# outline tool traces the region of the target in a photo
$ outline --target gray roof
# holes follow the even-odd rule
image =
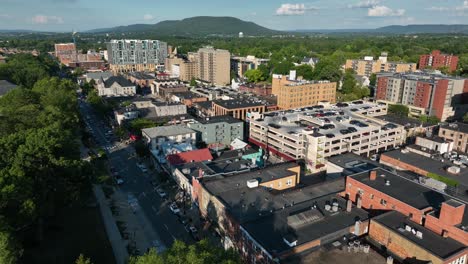
[[[142,129],[142,133],[145,134],[151,138],[161,137],[168,136],[174,136],[186,134],[191,133],[195,133],[195,131],[191,129],[186,126],[180,125],[172,125],[170,126],[162,126],[150,128]]]
[[[456,123],[448,124],[441,126],[442,128],[454,131],[460,131],[458,132],[468,133],[468,124],[459,122],[454,122]]]
[[[267,250],[270,252],[279,254],[291,249],[283,240],[284,237],[294,237],[297,241],[297,247],[311,241],[332,235],[335,239],[349,233],[349,227],[354,226],[357,219],[363,221],[369,218],[368,213],[362,209],[353,207],[350,213],[346,211],[346,200],[335,194],[331,194],[318,198],[309,200],[299,204],[277,211],[271,215],[266,216],[250,222],[242,224],[242,227],[248,231],[251,236]],[[339,210],[335,212],[326,211],[324,208],[326,204],[331,204],[336,201],[339,205]],[[315,205],[318,209],[311,209]]]
[[[105,80],[113,76],[112,72],[89,72],[91,73],[86,73],[86,77],[91,79],[98,80],[102,78]]]
[[[243,123],[243,121],[235,118],[234,117],[225,115],[226,116],[217,116],[209,117],[202,119],[197,119],[198,122],[202,124],[208,124],[225,123],[234,124],[239,123]]]
[[[150,80],[156,79],[156,77],[152,75],[142,72],[132,72],[130,73],[129,74],[129,75],[137,79]]]
[[[0,96],[2,96],[4,95],[13,89],[17,87],[18,86],[6,80],[0,80]]]
[[[442,259],[448,258],[467,248],[462,243],[450,238],[445,238],[420,225],[417,224],[410,220],[404,215],[396,211],[392,211],[376,217],[373,220],[387,227],[394,232],[421,247],[427,250]],[[406,224],[422,233],[422,239],[418,237],[411,232],[405,230]]]
[[[417,209],[421,210],[430,207],[437,209],[441,207],[442,202],[452,199],[452,198],[446,195],[430,189],[412,181],[406,179],[388,171],[380,168],[376,168],[377,174],[377,178],[374,180],[370,180],[369,176],[369,172],[363,172],[348,176],[374,189],[397,199]],[[386,180],[390,180],[390,185],[386,185]]]
[[[451,174],[446,171],[446,167],[455,166],[455,165],[449,161],[445,160],[443,162],[439,160],[420,155],[412,152],[404,153],[400,150],[394,150],[381,154],[408,164],[411,164],[420,168],[426,171],[434,173],[454,180],[467,186],[468,186],[468,168],[461,168],[459,174],[455,175]]]
[[[259,106],[263,106],[267,105],[263,102],[253,101],[255,100],[244,99],[238,98],[240,99],[226,100],[218,100],[214,101],[214,103],[223,107],[227,109],[234,109]]]
[[[344,190],[344,178],[322,184],[305,186],[301,184],[292,189],[280,192],[268,189],[270,188],[260,186],[256,188],[251,188],[247,187],[247,180],[254,179],[258,179],[260,184],[269,180],[282,178],[293,174],[286,170],[296,165],[291,162],[270,166],[266,168],[221,178],[213,178],[205,177],[203,184],[208,191],[219,198],[225,205],[232,216],[238,219],[240,223],[251,221],[259,218],[262,211],[264,214],[271,211],[282,210],[283,207],[289,207],[294,204],[298,204],[312,199],[333,193],[337,193]]]
[[[121,76],[113,76],[104,81],[104,87],[107,88],[111,87],[114,83],[118,83],[121,87],[134,87],[135,85],[125,78]]]
[[[394,123],[404,126],[405,128],[409,128],[420,127],[420,126],[425,127],[436,126],[428,123],[424,123],[414,118],[398,116],[393,114],[386,114],[388,115],[376,116],[375,118]]]

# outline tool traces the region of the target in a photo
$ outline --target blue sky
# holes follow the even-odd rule
[[[331,29],[354,28],[373,28],[395,24],[403,25],[410,24],[468,24],[468,0],[308,0],[287,1],[281,0],[175,0],[171,1],[165,0],[0,0],[0,29],[25,29],[59,31],[70,31],[74,29],[80,31],[97,28],[140,23],[154,23],[164,20],[171,20],[203,15],[216,16],[233,16],[248,21],[252,21],[269,28],[282,30],[299,29]]]

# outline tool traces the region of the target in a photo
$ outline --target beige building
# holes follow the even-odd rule
[[[213,101],[212,108],[214,116],[221,116],[228,115],[233,117],[237,119],[244,120],[249,119],[252,112],[263,114],[266,110],[266,106],[264,103],[251,100],[234,99],[232,100],[221,100]]]
[[[219,85],[225,85],[230,84],[230,52],[226,50],[215,49],[211,47],[206,47],[198,50],[198,79],[214,84]]]
[[[369,76],[374,73],[385,72],[392,72],[396,73],[412,71],[416,71],[416,63],[394,62],[389,62],[387,59],[387,53],[382,53],[378,60],[374,60],[373,56],[367,56],[363,59],[353,60],[347,60],[345,65],[345,69],[353,69],[357,75],[364,76]]]
[[[444,125],[440,127],[439,132],[439,137],[441,137],[452,142],[453,142],[453,146],[454,150],[456,150],[460,152],[468,153],[468,124],[460,123],[451,123],[453,124]]]
[[[295,71],[292,71],[289,76],[283,75],[273,75],[272,84],[272,94],[277,95],[277,104],[280,109],[290,109],[316,105],[322,101],[327,101],[331,103],[334,103],[336,99],[336,82],[322,81],[311,81],[297,80],[295,77]]]

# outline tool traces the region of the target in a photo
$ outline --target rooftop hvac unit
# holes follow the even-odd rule
[[[255,188],[258,187],[258,180],[254,179],[250,179],[252,180],[248,180],[247,183],[247,187],[251,188]]]
[[[416,233],[416,237],[420,238],[421,240],[423,237],[423,236],[422,232],[418,231]]]

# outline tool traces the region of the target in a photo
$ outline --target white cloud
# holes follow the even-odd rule
[[[143,17],[144,20],[147,21],[153,20],[155,17],[153,15],[149,14],[145,14]]]
[[[306,5],[302,3],[295,4],[285,3],[287,4],[283,4],[276,10],[276,14],[279,15],[304,15],[307,11],[316,10],[318,9],[314,7],[306,7]]]
[[[468,0],[464,0],[462,4],[459,6],[452,7],[446,6],[433,6],[429,8],[425,9],[427,10],[434,11],[456,11],[461,12],[468,11]]]
[[[32,18],[32,23],[35,24],[63,24],[64,22],[63,18],[61,17],[55,16],[37,15]]]
[[[354,4],[352,4],[348,5],[348,8],[372,8],[376,6],[380,3],[380,0],[364,0]]]
[[[7,19],[12,18],[12,16],[8,14],[0,14],[0,19]]]
[[[373,17],[387,17],[398,16],[402,16],[405,14],[405,10],[403,9],[398,9],[394,10],[386,6],[376,6],[368,9],[368,16]]]

